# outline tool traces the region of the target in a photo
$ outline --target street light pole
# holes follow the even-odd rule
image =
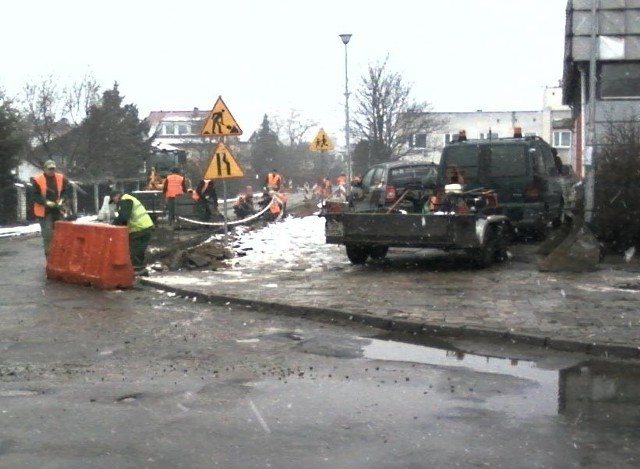
[[[351,159],[350,140],[350,131],[349,108],[348,72],[348,62],[347,45],[351,38],[352,34],[340,34],[339,36],[345,46],[345,132],[347,156],[348,170],[347,192],[351,193],[352,169]]]

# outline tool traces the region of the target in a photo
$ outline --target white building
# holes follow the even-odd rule
[[[438,132],[429,134],[417,132],[408,138],[409,153],[403,159],[414,159],[418,158],[437,163],[442,149],[445,145],[457,137],[460,131],[464,130],[468,139],[482,139],[512,137],[516,126],[521,129],[523,136],[539,136],[559,150],[558,154],[565,164],[570,164],[571,160],[572,133],[573,125],[570,108],[562,103],[562,90],[560,86],[546,88],[544,93],[542,110],[533,111],[487,111],[479,110],[472,112],[445,112],[429,113],[444,123]]]

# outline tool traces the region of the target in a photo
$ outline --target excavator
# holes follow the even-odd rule
[[[147,179],[143,190],[134,192],[135,195],[147,209],[153,220],[156,221],[165,211],[166,206],[163,191],[164,181],[174,168],[178,168],[183,171],[186,164],[187,152],[176,148],[154,148],[145,160],[145,168],[147,168]]]

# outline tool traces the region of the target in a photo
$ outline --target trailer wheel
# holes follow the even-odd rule
[[[380,260],[384,259],[388,251],[388,246],[374,246],[369,249],[369,254],[371,258],[376,260]]]
[[[511,233],[508,226],[502,224],[497,227],[496,234],[497,232],[496,245],[495,260],[498,262],[502,262],[508,260],[508,247],[510,243],[511,239]]]
[[[472,256],[475,264],[481,268],[487,268],[493,263],[497,256],[497,250],[498,246],[496,232],[495,228],[492,227],[487,229],[482,247],[472,250]]]
[[[365,263],[369,255],[367,248],[357,245],[348,244],[344,247],[346,247],[346,252],[347,256],[352,264],[360,265]]]

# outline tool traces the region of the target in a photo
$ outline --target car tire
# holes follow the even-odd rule
[[[348,244],[344,247],[346,247],[346,252],[347,256],[351,263],[357,265],[361,265],[365,263],[369,255],[369,251],[365,247],[357,245]]]
[[[564,224],[565,222],[564,200],[561,199],[560,203],[558,216],[553,219],[551,223],[553,228],[558,228]]]
[[[371,258],[377,260],[381,260],[385,258],[387,254],[388,250],[388,246],[374,246],[369,250],[369,254]]]

